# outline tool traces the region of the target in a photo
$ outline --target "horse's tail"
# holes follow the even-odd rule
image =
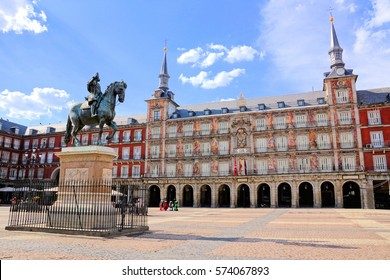
[[[67,144],[69,143],[71,135],[72,127],[72,123],[69,115],[68,118],[68,119],[66,127],[66,133],[64,139],[64,143]]]

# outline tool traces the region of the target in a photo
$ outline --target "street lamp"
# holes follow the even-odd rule
[[[35,166],[39,160],[39,159],[41,156],[37,151],[36,147],[31,150],[31,155],[29,158],[29,151],[25,151],[24,155],[26,162],[29,162],[29,167],[30,165],[28,177],[30,180],[30,185],[31,185],[33,177],[34,177]]]

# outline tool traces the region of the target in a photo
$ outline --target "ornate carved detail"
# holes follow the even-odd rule
[[[232,125],[231,124],[232,128],[233,128],[237,126],[250,126],[251,124],[252,123],[248,120],[243,118],[239,119],[237,119],[233,120]]]

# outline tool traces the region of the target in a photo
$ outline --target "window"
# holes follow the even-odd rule
[[[240,112],[244,112],[247,111],[247,107],[245,106],[240,106]]]
[[[160,138],[160,127],[154,127],[152,128],[151,137],[152,139],[156,139]]]
[[[203,142],[200,144],[201,154],[204,155],[210,155],[210,143],[208,142]]]
[[[201,163],[201,176],[210,176],[210,164],[209,162],[207,163]]]
[[[374,155],[373,157],[374,167],[374,171],[387,171],[387,165],[386,156],[384,155]]]
[[[139,146],[135,146],[133,149],[133,159],[137,160],[141,159],[141,147]]]
[[[267,138],[256,138],[255,141],[255,148],[256,152],[267,152],[267,147],[268,141],[267,143]]]
[[[17,164],[18,162],[19,155],[16,153],[12,153],[11,159],[11,163],[13,164]]]
[[[287,151],[288,145],[287,141],[287,137],[285,136],[277,136],[276,139],[276,147],[277,151]]]
[[[342,167],[344,171],[355,171],[356,169],[356,159],[354,155],[352,156],[343,156],[342,159]]]
[[[261,131],[266,130],[266,118],[259,118],[255,120],[255,130],[257,131]]]
[[[318,133],[317,136],[317,145],[318,149],[329,149],[331,148],[330,135],[327,133]]]
[[[192,156],[193,154],[193,144],[191,143],[185,143],[184,146],[184,152],[185,156]]]
[[[349,102],[349,98],[348,91],[344,90],[340,91],[342,90],[336,92],[336,103],[347,103]]]
[[[49,152],[47,156],[47,163],[52,163],[53,161],[53,157],[54,153],[53,152]]]
[[[136,130],[134,134],[134,141],[142,141],[142,130]]]
[[[102,132],[102,139],[101,139],[103,144],[107,144],[107,136],[110,134],[108,132],[104,132],[103,134]]]
[[[41,153],[39,157],[39,162],[42,164],[44,164],[46,159],[46,153]]]
[[[2,146],[4,141],[4,137],[0,135],[0,148]],[[0,124],[1,124],[1,123],[0,122]]]
[[[116,156],[115,156],[114,160],[118,160],[118,154],[119,148],[113,148],[114,152]]]
[[[288,171],[288,159],[286,158],[280,158],[276,160],[277,168],[278,173],[287,173]]]
[[[261,103],[263,104],[258,104],[259,111],[260,110],[265,110],[266,108],[265,104]]]
[[[29,149],[30,143],[30,139],[29,141],[28,139],[24,141],[24,149],[27,150]],[[63,137],[64,139],[64,136]],[[63,141],[62,142],[63,144]]]
[[[227,141],[219,141],[218,144],[218,151],[220,155],[224,155],[229,154],[229,142]]]
[[[333,167],[332,161],[332,157],[330,156],[326,157],[320,157],[318,158],[319,170],[324,172],[328,172],[332,171]]]
[[[175,157],[176,155],[176,144],[171,144],[167,145],[167,157]]]
[[[20,169],[19,171],[18,178],[22,179],[25,178],[25,170],[24,169]]]
[[[370,131],[371,145],[375,148],[384,147],[383,132],[381,131],[372,131],[371,133]]]
[[[151,158],[159,158],[159,147],[160,149],[159,145],[152,145],[151,148]]]
[[[285,102],[283,101],[279,101],[281,102],[277,102],[278,108],[284,108],[285,106]]]
[[[167,164],[166,167],[166,173],[167,177],[175,177],[176,175],[176,164]]]
[[[348,124],[352,124],[351,111],[340,111],[338,112],[339,124],[344,125]]]
[[[53,137],[52,136],[49,140],[49,148],[54,148],[55,144],[55,138]]]
[[[176,137],[176,126],[168,126],[167,133],[168,131],[168,137]]]
[[[303,135],[304,134],[297,136],[296,141],[297,150],[308,150],[309,148],[309,138],[307,134]]]
[[[211,115],[211,110],[209,109],[205,109],[204,112],[205,115]]]
[[[257,173],[260,174],[267,174],[268,172],[268,159],[259,159],[256,161],[257,169]]]
[[[296,127],[306,127],[307,123],[307,118],[306,114],[298,114],[300,115],[295,115],[295,123]]]
[[[210,133],[210,123],[202,123],[200,128],[201,132],[200,130],[201,135],[209,135]]]
[[[306,173],[310,172],[310,157],[298,157],[297,160],[297,165],[298,171],[302,173]]]
[[[152,164],[151,167],[151,177],[158,177],[159,175],[159,164],[155,163],[157,164]]]
[[[92,145],[97,145],[99,136],[96,132],[95,134],[92,134],[92,142],[91,140]]]
[[[130,131],[124,131],[123,134],[123,142],[130,142]]]
[[[83,134],[81,135],[82,145],[86,146],[84,145],[88,145],[89,135],[87,134]]]
[[[123,147],[122,150],[122,159],[124,160],[128,160],[130,157],[130,148],[128,147]]]
[[[328,122],[327,113],[319,113],[316,115],[317,121],[317,126],[327,126],[328,124]]]
[[[113,137],[112,142],[114,143],[118,143],[119,141],[119,131],[116,131]]]
[[[353,132],[340,132],[339,137],[340,135],[340,147],[343,148],[353,148],[354,146],[354,137]]]
[[[284,116],[277,116],[275,117],[274,118],[274,128],[277,129],[286,129],[286,117]]]
[[[128,178],[128,166],[124,165],[126,166],[122,166],[121,169],[121,178]]]
[[[3,166],[0,170],[0,178],[4,179],[5,178],[7,177],[8,169],[9,168],[5,168]]]
[[[138,165],[133,165],[132,168],[132,178],[139,178],[140,176],[140,166]]]
[[[192,123],[190,124],[185,124],[184,127],[184,136],[192,136],[193,134],[193,125]]]
[[[218,174],[221,176],[225,176],[229,175],[229,162],[220,162],[218,165]]]
[[[196,115],[197,114],[193,111],[189,111],[188,113],[190,117],[192,117]]]
[[[229,112],[229,109],[225,107],[223,108],[222,109],[222,113],[225,114]]]
[[[299,106],[304,106],[305,104],[305,103],[304,99],[299,99],[301,100],[297,100],[298,107]]]
[[[9,175],[9,179],[16,179],[17,175],[17,169],[10,169]]]
[[[44,169],[43,168],[39,168],[38,171],[37,178],[39,179],[43,179],[44,175]]]
[[[17,150],[19,150],[20,146],[20,140],[18,139],[14,139],[13,148]]]
[[[317,98],[317,103],[320,104],[325,104],[325,100],[322,96],[321,98]]]
[[[368,124],[371,125],[380,125],[381,123],[381,118],[380,111],[378,110],[367,111],[368,119]]]
[[[4,147],[9,148],[11,147],[11,138],[9,137],[5,137],[4,146]]]
[[[191,177],[193,174],[193,165],[190,163],[185,163],[184,166],[184,176],[187,177]]]
[[[221,134],[225,134],[229,132],[228,126],[228,122],[226,121],[222,121],[218,123],[218,133]]]
[[[10,152],[6,151],[2,151],[1,156],[1,162],[6,163],[8,163],[10,155]]]
[[[112,178],[117,178],[117,166],[113,166],[112,171]]]
[[[160,110],[155,110],[157,111],[153,111],[153,120],[156,121],[160,120],[161,118],[161,114]]]

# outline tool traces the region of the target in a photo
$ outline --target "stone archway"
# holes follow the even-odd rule
[[[177,200],[176,199],[176,190],[175,186],[171,185],[169,185],[167,189],[166,199],[168,203],[171,201]]]
[[[157,207],[159,206],[161,201],[160,189],[161,188],[156,185],[153,185],[149,187],[149,203],[148,207]]]
[[[219,187],[218,196],[218,206],[221,207],[230,207],[230,188],[228,185],[224,184]]]
[[[182,201],[182,206],[185,207],[193,207],[194,202],[193,199],[193,190],[192,186],[188,185],[187,185],[183,188]]]
[[[335,199],[334,186],[332,183],[328,182],[323,182],[321,185],[321,206],[324,207],[335,207]]]
[[[291,207],[292,194],[291,193],[291,187],[290,185],[286,183],[283,183],[279,185],[278,190],[278,207]]]
[[[241,184],[237,189],[237,207],[241,207],[246,208],[250,207],[250,189],[248,185],[244,184]]]
[[[212,195],[211,188],[209,185],[203,185],[200,189],[200,207],[211,207],[211,199]]]
[[[299,189],[299,207],[313,207],[314,205],[313,187],[310,183],[306,182],[304,182],[300,184]]]
[[[271,206],[270,195],[270,187],[268,184],[262,183],[264,184],[259,185],[257,189],[257,207],[269,207]]]
[[[361,208],[361,199],[360,188],[358,184],[352,181],[350,181],[343,184],[343,207],[346,208]]]

